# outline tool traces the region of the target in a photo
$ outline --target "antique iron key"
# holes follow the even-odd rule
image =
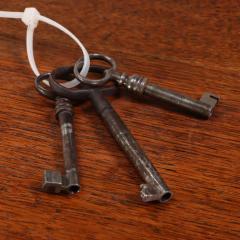
[[[129,77],[126,73],[121,73],[116,71],[116,63],[113,58],[111,58],[105,55],[95,53],[90,55],[91,60],[100,60],[109,64],[110,64],[110,68],[106,68],[104,75],[102,78],[95,80],[89,79],[80,75],[79,70],[82,63],[82,59],[79,59],[76,63],[74,67],[74,72],[75,76],[79,79],[79,81],[85,84],[95,86],[100,86],[106,83],[111,80],[113,80],[117,82],[119,86],[122,86],[129,91],[136,93],[139,95],[144,95],[152,97],[156,99],[161,100],[181,108],[185,110],[195,114],[203,118],[207,118],[211,117],[214,108],[219,100],[219,98],[217,95],[207,92],[203,94],[200,100],[195,100],[191,98],[167,89],[149,83],[147,78],[136,74]]]
[[[65,175],[62,176],[61,172],[57,171],[45,170],[44,172],[43,185],[42,187],[44,191],[51,193],[75,193],[79,191],[80,187],[78,173],[76,163],[77,158],[73,127],[73,113],[71,101],[69,99],[62,97],[57,97],[48,90],[48,97],[54,99],[55,99],[55,106],[56,116],[60,125],[61,130],[63,150],[63,154],[65,169]],[[38,83],[47,77],[44,75],[42,75],[36,79],[35,84],[37,88],[41,94],[46,96],[46,89],[44,93],[44,91]]]

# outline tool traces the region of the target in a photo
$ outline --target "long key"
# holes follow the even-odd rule
[[[140,185],[140,193],[141,197],[144,202],[156,201],[165,202],[171,198],[172,194],[167,186],[153,165],[137,142],[119,116],[115,111],[107,99],[103,97],[100,91],[96,89],[91,91],[89,97],[97,111],[105,123],[111,133],[119,145],[126,154],[133,164],[141,176],[145,183]]]
[[[66,98],[56,98],[56,116],[59,122],[61,130],[63,149],[63,154],[65,166],[65,174],[63,177],[60,171],[56,171],[46,170],[44,171],[44,175],[43,190],[50,193],[58,193],[62,192],[67,193],[75,193],[79,191],[80,187],[78,173],[76,163],[77,156],[76,151],[76,147],[74,138],[73,125],[73,114],[71,102]]]
[[[153,97],[160,100],[163,100],[178,107],[180,107],[197,115],[204,118],[210,118],[213,112],[214,107],[215,107],[219,100],[219,96],[207,92],[203,94],[200,100],[195,100],[189,97],[182,95],[170,90],[148,83],[148,79],[144,77],[137,75],[128,76],[127,74],[123,73],[113,72],[112,75],[113,79],[117,81],[118,84],[123,86],[127,89],[131,91],[135,92],[141,95],[145,95]]]

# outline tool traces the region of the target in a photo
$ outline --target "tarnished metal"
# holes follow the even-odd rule
[[[169,103],[193,113],[200,116],[204,118],[208,118],[212,115],[214,107],[215,107],[219,100],[219,98],[217,95],[210,93],[204,93],[200,100],[195,100],[189,97],[180,94],[170,90],[157,86],[153,84],[149,84],[147,78],[137,75],[128,76],[127,74],[114,72],[112,75],[112,78],[117,81],[119,85],[126,87],[130,91],[137,93],[137,94],[150,96],[155,98]]]
[[[160,100],[162,100],[176,106],[193,113],[201,117],[205,118],[209,118],[212,114],[214,108],[219,100],[219,96],[211,93],[204,93],[200,100],[195,100],[170,90],[148,83],[148,79],[142,76],[136,74],[129,77],[126,73],[120,73],[116,71],[116,65],[115,61],[111,58],[107,56],[100,54],[90,54],[91,61],[97,59],[110,64],[110,68],[104,68],[106,69],[103,73],[103,78],[98,80],[94,80],[92,81],[80,75],[78,69],[81,69],[83,62],[81,59],[77,61],[74,67],[74,72],[76,77],[83,83],[90,85],[99,86],[104,84],[110,80],[115,80],[119,85],[124,87],[128,90],[132,92],[136,93],[140,95],[146,95],[154,98]]]
[[[101,117],[114,138],[138,171],[139,174],[146,183],[140,185],[141,190],[140,191],[141,199],[145,202],[155,201],[166,202],[171,198],[172,194],[167,186],[155,168],[133,136],[119,116],[113,108],[107,99],[97,90],[93,90],[89,96],[92,102],[98,113]]]
[[[99,86],[105,84],[111,77],[113,71],[115,71],[117,66],[115,60],[112,58],[108,56],[101,54],[91,54],[90,57],[91,58],[95,60],[100,60],[110,65],[110,68],[106,68],[106,66],[103,71],[101,70],[103,74],[103,77],[100,79],[92,80],[94,79],[88,79],[87,77],[83,77],[80,73],[79,70],[79,66],[82,66],[83,61],[81,60],[83,59],[79,59],[75,65],[73,71],[78,80],[85,84],[93,86]]]
[[[117,113],[115,111],[107,99],[103,96],[104,90],[100,88],[78,89],[67,89],[62,86],[56,81],[55,77],[59,75],[57,69],[48,80],[52,89],[56,94],[63,97],[66,96],[72,100],[77,100],[81,99],[81,102],[84,97],[91,100],[94,106],[106,125],[109,130],[121,148],[133,164],[144,181],[145,183],[140,185],[141,190],[140,191],[141,199],[145,202],[155,201],[166,202],[171,198],[172,194],[167,186],[142,149],[132,135]],[[91,68],[91,71],[98,71],[98,69]],[[115,88],[112,88],[112,92],[115,93]],[[108,94],[110,93],[108,90]]]
[[[77,193],[80,189],[79,179],[76,165],[76,161],[77,157],[74,137],[73,126],[73,114],[72,105],[69,99],[63,97],[59,97],[49,88],[44,87],[40,84],[45,80],[48,80],[50,73],[46,73],[39,76],[35,79],[35,86],[38,92],[42,95],[50,99],[55,101],[56,116],[59,122],[61,130],[63,150],[63,155],[65,166],[65,174],[63,177],[60,171],[56,171],[46,170],[44,172],[43,183],[42,187],[44,191],[51,193]]]
[[[67,193],[75,193],[79,191],[80,187],[78,174],[76,162],[77,158],[73,127],[73,116],[72,105],[68,98],[56,98],[56,116],[59,122],[61,130],[63,150],[63,154],[65,167],[65,174],[63,177],[59,171],[55,171],[45,170],[44,175],[43,190],[47,192],[54,193],[66,192]]]

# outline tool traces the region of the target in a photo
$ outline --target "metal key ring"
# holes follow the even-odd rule
[[[71,100],[76,101],[82,100],[86,98],[91,92],[94,88],[95,87],[89,87],[83,86],[82,85],[80,89],[70,89],[63,86],[57,81],[59,80],[63,80],[67,79],[68,75],[73,73],[73,67],[68,67],[70,68],[59,68],[55,70],[49,75],[48,76],[49,83],[51,87],[53,92],[58,96],[65,97]],[[99,73],[103,73],[106,69],[105,67],[101,66],[91,65],[93,66],[90,66],[89,72]],[[114,85],[109,87],[100,88],[101,91],[107,94],[112,94],[110,93],[118,92],[118,88]]]
[[[79,69],[81,69],[83,65],[83,60],[82,58],[80,59],[75,63],[74,70],[75,77],[82,83],[93,86],[100,86],[104,84],[111,79],[112,72],[116,70],[116,63],[114,59],[108,56],[101,54],[95,53],[93,54],[89,54],[90,60],[101,60],[104,62],[109,64],[110,66],[110,68],[104,70],[104,75],[102,78],[98,79],[94,79],[92,80],[86,77],[84,77],[79,73]]]
[[[45,97],[46,97],[53,100],[54,99],[56,98],[56,94],[52,91],[47,89],[42,86],[42,82],[45,80],[49,80],[49,76],[52,74],[48,73],[44,73],[46,74],[42,74],[37,77],[34,82],[36,90],[42,95]]]
[[[42,86],[42,82],[45,80],[47,80],[49,83],[49,78],[51,75],[51,73],[44,73],[46,74],[42,74],[37,77],[36,78],[34,84],[35,82],[35,87],[38,92],[43,96],[53,100],[55,99],[57,95],[55,92],[50,89],[46,89],[46,88]],[[64,80],[68,81],[72,80],[73,76],[73,66],[63,67],[59,68],[58,75],[62,77]],[[44,84],[45,86],[47,85],[45,84]]]

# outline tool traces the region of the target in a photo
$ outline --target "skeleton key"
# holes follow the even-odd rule
[[[76,148],[73,129],[73,116],[72,105],[69,99],[62,97],[56,97],[51,91],[43,89],[39,82],[47,78],[49,74],[39,75],[35,82],[35,85],[38,91],[43,95],[55,100],[55,104],[56,116],[59,122],[61,130],[63,150],[63,154],[65,166],[65,174],[63,177],[60,171],[56,171],[46,170],[44,171],[43,190],[50,193],[58,193],[62,192],[67,193],[75,193],[79,191],[80,187],[78,173],[76,163],[77,156],[76,152]]]
[[[72,100],[77,100],[87,98],[91,100],[95,108],[105,123],[111,133],[119,145],[128,157],[135,167],[144,181],[146,183],[140,185],[141,190],[140,194],[143,201],[146,202],[155,201],[166,202],[171,198],[172,194],[167,186],[142,149],[132,135],[117,113],[115,111],[107,99],[103,97],[103,91],[100,89],[94,88],[79,90],[73,90],[67,89],[60,85],[55,79],[57,74],[57,70],[55,73],[49,76],[49,82],[54,92],[59,95],[66,96]],[[93,68],[89,70],[93,70],[98,71],[98,69],[93,67]]]
[[[116,65],[115,60],[107,56],[99,54],[90,54],[91,60],[101,60],[111,65],[111,68],[105,70],[103,78],[96,80],[91,80],[80,75],[78,68],[82,65],[82,59],[79,59],[75,65],[74,69],[74,73],[77,78],[82,82],[86,84],[95,86],[99,86],[104,84],[110,80],[115,80],[119,85],[124,87],[128,90],[136,93],[140,95],[144,95],[152,97],[156,99],[162,100],[171,104],[179,107],[195,114],[201,117],[205,118],[209,118],[212,114],[215,107],[219,100],[219,98],[217,95],[210,93],[205,92],[199,100],[195,100],[189,97],[182,95],[170,90],[148,83],[148,79],[144,77],[137,74],[130,76],[124,73],[120,73],[116,71]]]

